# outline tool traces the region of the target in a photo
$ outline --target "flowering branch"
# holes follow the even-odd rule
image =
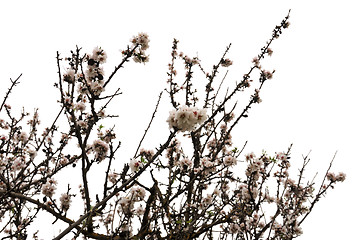
[[[38,110],[31,116],[23,110],[19,117],[14,117],[10,107],[7,103],[9,94],[18,81],[21,75],[14,81],[5,95],[0,111],[0,207],[1,231],[10,239],[26,239],[42,211],[54,217],[54,227],[59,221],[67,225],[54,240],[59,240],[65,237],[92,239],[240,239],[244,240],[271,239],[294,239],[302,234],[301,225],[325,193],[337,183],[345,180],[345,173],[335,174],[331,172],[332,160],[318,192],[314,190],[315,180],[304,182],[304,174],[310,158],[306,155],[296,177],[290,176],[291,162],[291,146],[285,151],[271,155],[264,151],[260,155],[250,152],[244,155],[247,142],[240,148],[233,142],[232,133],[243,117],[247,117],[252,107],[262,102],[260,94],[266,81],[273,79],[274,70],[270,71],[260,67],[264,58],[272,55],[271,43],[278,38],[289,25],[289,14],[273,29],[271,37],[253,60],[250,69],[234,87],[227,90],[223,98],[218,98],[232,60],[225,58],[232,45],[227,46],[219,61],[207,72],[198,57],[190,57],[178,51],[178,40],[174,39],[171,52],[166,91],[170,97],[168,124],[169,134],[158,147],[147,149],[141,147],[159,110],[162,91],[159,96],[149,122],[129,162],[118,161],[118,154],[121,144],[116,135],[116,126],[108,128],[104,126],[105,120],[119,116],[105,111],[113,110],[109,106],[121,93],[119,87],[110,93],[108,85],[120,68],[124,67],[126,62],[146,63],[150,59],[146,52],[149,46],[149,36],[143,32],[131,38],[131,44],[122,53],[122,59],[107,79],[103,67],[107,59],[107,54],[103,48],[97,47],[90,53],[83,54],[78,46],[69,56],[61,57],[57,51],[58,80],[54,85],[59,91],[60,110],[50,127],[38,134],[40,123]],[[70,182],[60,176],[71,168],[81,177],[78,183]],[[198,71],[208,80],[200,89],[204,89],[203,94],[197,91],[194,78]],[[237,115],[241,101],[236,101],[235,96],[241,92],[250,96]],[[92,185],[94,174],[104,180],[100,188]],[[178,60],[184,66],[185,76],[177,75]],[[74,198],[83,201],[83,206],[74,206]],[[62,116],[68,124],[57,126]],[[38,239],[39,228],[33,235],[33,239]],[[74,189],[73,184],[79,184],[79,190]],[[224,75],[218,85],[217,77]],[[201,107],[196,106],[201,99]],[[258,84],[252,81],[258,78]]]
[[[150,121],[146,129],[144,134],[141,139],[135,153],[133,158],[136,158],[138,151],[148,131],[155,117],[155,115],[157,111],[161,97],[163,93],[162,91],[159,95],[158,100]]]

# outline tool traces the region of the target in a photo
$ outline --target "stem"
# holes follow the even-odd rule
[[[22,75],[21,73],[18,78],[13,81],[10,77],[10,80],[12,83],[6,94],[2,103],[0,107],[0,113],[2,109],[6,102],[6,101],[12,90],[15,85],[19,83],[18,82],[20,78]]]

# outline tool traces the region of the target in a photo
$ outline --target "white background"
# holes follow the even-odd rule
[[[204,66],[210,68],[219,58],[228,44],[233,43],[229,56],[233,61],[227,81],[238,81],[251,65],[250,60],[259,53],[260,49],[270,37],[272,29],[285,17],[291,8],[290,28],[273,44],[274,55],[266,64],[276,71],[274,78],[266,84],[261,94],[263,102],[252,109],[249,118],[242,122],[233,138],[241,144],[248,140],[247,151],[259,152],[264,149],[271,153],[285,150],[293,142],[292,158],[296,167],[301,164],[302,156],[312,150],[310,156],[312,161],[308,170],[310,178],[317,172],[319,182],[334,154],[338,150],[333,168],[336,172],[341,171],[347,173],[347,180],[332,191],[318,204],[303,225],[304,235],[298,239],[355,239],[359,237],[357,220],[361,213],[359,203],[360,189],[359,184],[361,131],[360,126],[360,49],[361,37],[359,25],[361,18],[358,1],[279,1],[182,1],[68,1],[1,1],[0,6],[0,90],[2,95],[9,85],[9,78],[15,78],[22,72],[21,83],[16,89],[10,99],[13,106],[24,106],[30,111],[39,106],[44,124],[48,123],[57,110],[57,91],[52,85],[57,81],[56,50],[64,56],[77,45],[83,47],[85,51],[90,51],[96,46],[100,46],[107,51],[109,57],[105,71],[109,74],[120,58],[120,49],[124,49],[133,35],[143,31],[150,35],[150,62],[146,65],[131,63],[117,76],[118,83],[112,83],[114,88],[119,86],[124,94],[113,103],[114,108],[122,109],[121,118],[116,122],[119,126],[124,149],[131,148],[130,152],[134,152],[136,144],[148,122],[159,92],[165,87],[167,66],[173,38],[180,40],[179,48],[191,56],[199,56]],[[168,129],[165,121],[170,105],[165,101],[161,107],[163,115],[158,116],[161,128]],[[130,153],[125,158],[129,159]]]

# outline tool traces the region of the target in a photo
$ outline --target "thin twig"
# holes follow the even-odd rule
[[[16,80],[15,78],[14,82],[10,77],[10,80],[12,83],[5,96],[0,108],[0,113],[2,109],[6,102],[6,101],[12,90],[15,85],[19,83],[18,82],[20,78],[23,75],[21,74],[20,74]]]
[[[157,103],[152,115],[151,119],[141,139],[139,143],[133,158],[136,158],[137,154],[142,143],[148,131],[149,130],[154,118],[158,108],[162,94],[163,94],[163,90],[159,95]]]

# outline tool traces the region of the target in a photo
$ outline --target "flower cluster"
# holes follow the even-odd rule
[[[65,211],[67,211],[69,209],[71,201],[71,196],[69,194],[65,193],[61,194],[60,200],[59,198],[61,204],[61,208]]]
[[[75,106],[75,110],[77,111],[84,112],[86,108],[86,105],[82,102],[78,102]]]
[[[147,159],[151,159],[154,155],[154,151],[152,150],[147,150],[143,148],[141,148],[140,151],[139,155],[140,153],[140,155],[145,157]]]
[[[221,62],[221,66],[224,67],[228,67],[232,65],[233,64],[233,60],[232,62],[231,60],[227,58],[228,59],[222,59]]]
[[[188,131],[193,131],[196,127],[197,125],[201,124],[205,121],[207,117],[206,113],[206,109],[199,109],[195,107],[182,106],[180,109],[170,111],[167,121],[169,125],[169,128],[175,128],[183,132]]]
[[[133,55],[133,60],[138,63],[144,63],[149,61],[149,55],[146,55],[145,52],[149,47],[149,42],[150,42],[148,34],[144,33],[139,33],[138,35],[133,37],[131,40],[133,47],[135,47],[140,46],[140,47],[137,52],[136,50]]]
[[[209,157],[204,157],[200,159],[200,166],[199,171],[201,171],[206,175],[207,175],[215,171],[216,171],[216,169],[215,162],[212,162]]]
[[[78,92],[81,93],[85,92],[86,93],[90,89],[91,93],[95,95],[95,96],[99,96],[104,90],[104,71],[102,66],[100,65],[106,62],[107,56],[106,52],[102,49],[99,47],[95,47],[92,53],[93,54],[88,54],[87,57],[87,68],[85,72],[86,80],[86,84],[80,84],[78,88]]]
[[[88,63],[89,65],[89,61],[94,61],[94,63],[101,64],[105,63],[107,58],[107,55],[105,51],[100,47],[95,47],[93,50],[92,55],[89,55],[89,58]]]
[[[100,161],[104,160],[106,156],[109,149],[109,145],[105,142],[99,139],[95,139],[92,146],[92,150],[94,151],[96,159]]]
[[[25,158],[22,156],[20,156],[16,158],[15,159],[12,163],[11,170],[16,171],[22,170],[22,169],[26,167]]]
[[[51,179],[48,179],[46,183],[42,186],[42,192],[45,196],[50,197],[52,197],[54,194],[56,189],[57,181],[54,181],[56,180],[49,178]]]
[[[63,74],[63,81],[64,81],[68,83],[74,83],[75,81],[75,70],[73,69],[69,69],[66,71],[67,72]]]
[[[224,165],[227,166],[233,166],[237,164],[237,159],[235,157],[231,156],[226,156],[224,159]]]
[[[103,140],[104,142],[109,143],[114,139],[116,138],[116,134],[110,129],[105,130],[105,132],[101,131],[101,129],[98,129],[98,133],[97,134],[99,139]],[[100,115],[101,117],[101,114],[98,113],[98,117]]]
[[[183,158],[179,163],[180,166],[182,170],[186,170],[185,171],[190,169],[192,167],[193,163],[192,161],[187,158]]]
[[[292,239],[302,233],[301,224],[322,196],[338,182],[345,181],[345,173],[335,174],[327,171],[319,191],[315,192],[314,182],[304,181],[304,171],[309,159],[305,158],[296,180],[292,178],[290,150],[270,156],[264,151],[259,155],[252,153],[246,154],[243,160],[239,160],[244,148],[235,147],[232,138],[232,131],[242,117],[247,117],[252,104],[261,102],[259,93],[265,81],[272,78],[274,71],[264,71],[260,64],[265,54],[272,55],[270,43],[282,33],[280,29],[288,27],[287,16],[253,62],[251,69],[234,88],[225,87],[217,80],[220,67],[229,67],[233,62],[226,57],[230,45],[216,65],[207,70],[198,57],[189,57],[182,52],[178,54],[176,39],[172,48],[172,61],[169,65],[168,79],[170,100],[174,110],[170,111],[167,121],[171,130],[167,139],[160,146],[149,149],[140,148],[148,131],[149,126],[139,144],[134,158],[127,164],[115,160],[121,144],[115,144],[115,127],[105,130],[100,120],[117,116],[105,111],[109,103],[119,94],[118,90],[107,96],[99,97],[116,72],[132,58],[137,62],[145,62],[149,59],[145,52],[149,46],[148,34],[141,33],[131,39],[132,46],[128,46],[121,61],[106,81],[102,66],[107,60],[107,53],[98,46],[89,54],[80,54],[80,48],[71,52],[72,56],[66,59],[70,66],[62,75],[59,71],[59,83],[54,84],[60,91],[62,108],[52,126],[37,134],[36,127],[40,122],[36,113],[28,123],[31,131],[26,131],[19,121],[27,115],[23,112],[19,119],[11,116],[10,106],[3,103],[0,108],[11,121],[0,119],[0,199],[0,223],[6,222],[0,227],[9,238],[25,239],[31,223],[36,221],[39,210],[47,212],[66,225],[73,223],[53,239],[63,239],[71,231],[80,230],[75,237],[109,239],[117,236],[122,239],[197,239],[218,237],[222,239]],[[72,165],[82,176],[76,179],[61,179],[68,183],[68,192],[56,194],[57,182],[53,179],[60,173],[65,175]],[[259,74],[259,87],[255,86],[254,94],[249,92],[250,100],[240,112],[237,96],[250,86],[255,71]],[[205,77],[204,87],[195,86],[193,75],[198,69]],[[176,81],[182,74],[177,74],[175,60],[180,60],[185,69],[185,78],[180,82]],[[57,121],[64,108],[69,124],[65,130]],[[84,205],[76,212],[69,211],[71,203],[77,200],[83,201]],[[94,172],[102,175],[100,184],[92,182]],[[75,183],[79,186],[79,194],[69,194]],[[37,200],[39,193],[43,195],[43,203]],[[201,98],[203,108],[195,107]],[[58,70],[62,59],[57,55]],[[203,89],[205,95],[199,96],[199,89]],[[84,215],[76,221],[79,211]],[[74,146],[78,146],[82,151],[74,151]],[[177,135],[177,131],[188,133]],[[158,101],[154,114],[158,111]],[[244,165],[236,168],[237,163]],[[35,232],[33,238],[38,239]]]
[[[131,199],[135,201],[139,201],[144,200],[144,198],[146,194],[145,189],[141,187],[133,187],[130,192],[131,196]]]
[[[145,197],[146,193],[145,189],[137,186],[138,187],[132,187],[130,190],[129,195],[121,198],[120,201],[120,211],[127,215],[130,215],[134,213],[139,216],[140,214],[141,216],[144,212],[144,210],[140,205],[138,208],[134,209],[134,204],[137,202],[143,201]]]
[[[29,138],[27,133],[26,132],[22,132],[16,135],[17,139],[19,142],[23,142],[23,143],[29,140],[27,139]]]
[[[331,182],[338,182],[336,181],[343,182],[346,178],[346,174],[342,172],[341,172],[337,175],[334,173],[330,172],[328,173],[327,174],[327,179]]]
[[[265,79],[272,79],[274,71],[270,72],[272,71],[266,70],[262,70],[262,74]]]

